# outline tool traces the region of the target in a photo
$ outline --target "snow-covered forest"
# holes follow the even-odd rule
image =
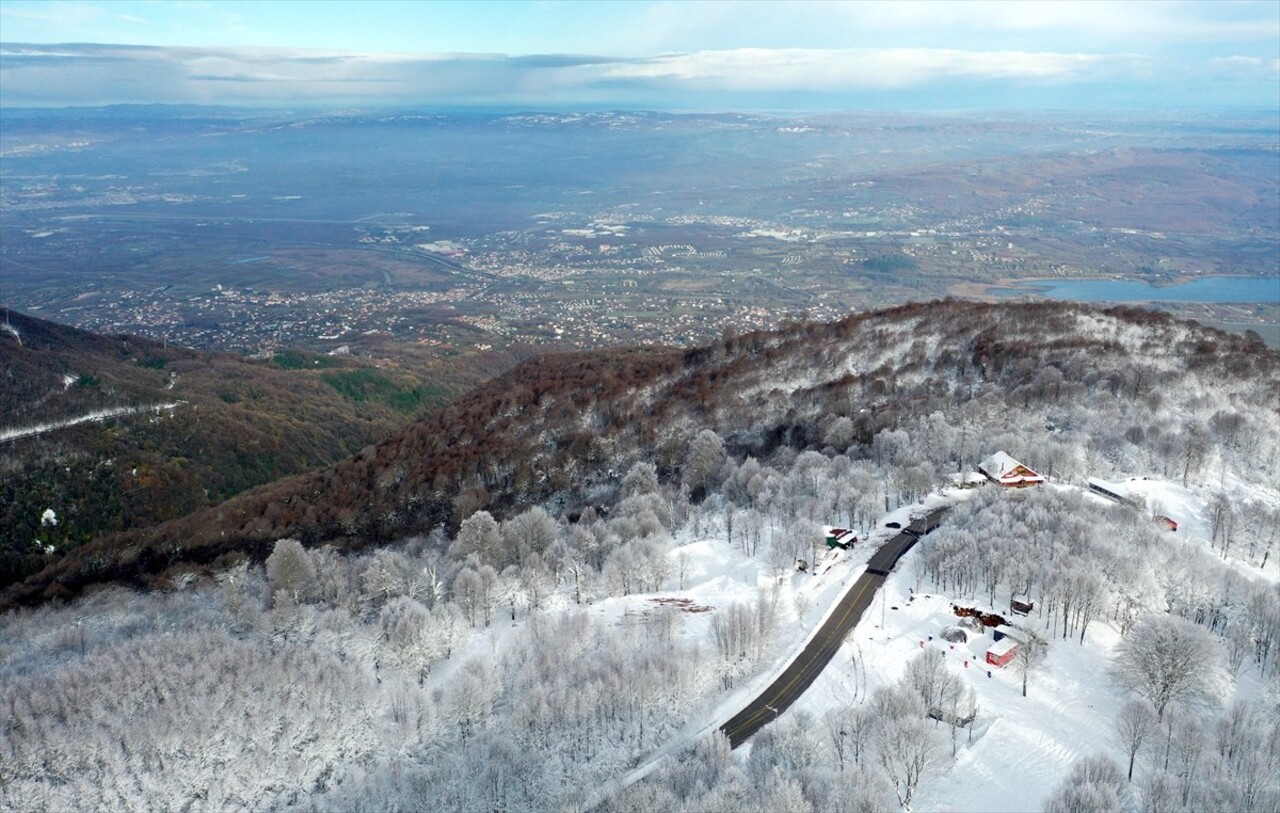
[[[240,557],[209,579],[193,576],[164,592],[106,588],[69,603],[12,611],[0,620],[0,809],[61,810],[92,802],[106,808],[410,810],[802,810],[971,809],[1276,810],[1280,804],[1280,436],[1274,352],[1243,368],[1204,345],[1209,334],[1165,322],[1153,327],[1085,311],[1074,328],[1129,350],[1101,360],[1091,347],[981,363],[1028,366],[1022,387],[1005,390],[963,365],[944,381],[920,364],[949,354],[946,336],[883,326],[878,340],[785,357],[734,394],[769,416],[796,400],[793,438],[757,456],[743,454],[723,415],[675,421],[663,431],[679,438],[677,460],[665,442],[648,459],[613,461],[615,487],[583,511],[536,504],[507,512],[471,511],[452,532],[441,528],[376,549],[350,550],[280,538],[262,565]],[[735,753],[714,729],[780,669],[864,565],[873,546],[923,503],[952,503],[944,524],[904,557],[871,612],[804,700]],[[976,662],[988,632],[951,614],[952,603],[1007,615],[1015,598],[1035,608],[1010,620],[1022,638],[1017,659],[1001,670]],[[859,401],[821,395],[826,382],[884,368],[858,386],[898,388],[905,403],[868,436]],[[1050,479],[1037,489],[970,488],[975,463],[1003,448]],[[1133,500],[1121,505],[1087,492],[1088,476],[1124,482]],[[849,551],[827,550],[823,526],[852,528],[862,540]],[[1154,514],[1178,520],[1176,534],[1151,523]]]

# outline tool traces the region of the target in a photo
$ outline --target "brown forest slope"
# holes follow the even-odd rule
[[[635,460],[653,460],[665,479],[677,475],[689,441],[701,429],[714,429],[736,456],[822,449],[833,421],[846,421],[854,444],[868,444],[876,433],[935,411],[1023,410],[1029,405],[1102,397],[1152,401],[1196,381],[1235,382],[1274,405],[1280,395],[1280,357],[1252,336],[1232,336],[1147,311],[1052,303],[989,305],[948,300],[904,306],[826,324],[804,324],[728,338],[712,346],[694,350],[638,349],[557,355],[534,358],[385,439],[330,467],[267,484],[218,505],[155,527],[109,535],[83,546],[3,595],[3,604],[25,604],[75,594],[96,583],[164,584],[171,574],[245,555],[261,560],[281,536],[354,548],[456,523],[480,507],[500,515],[513,507],[539,503],[563,512],[611,497],[621,473]]]
[[[102,336],[17,313],[7,314],[12,331],[0,331],[0,431],[24,428],[80,417],[98,410],[177,404],[172,410],[128,415],[0,442],[0,586],[47,567],[53,557],[39,552],[36,543],[63,553],[91,539],[167,521],[218,503],[251,487],[340,460],[403,427],[406,422],[447,400],[467,378],[465,372],[404,365],[379,370],[354,359],[291,352],[259,360],[168,346],[135,336]],[[57,524],[41,523],[46,508],[54,510]]]

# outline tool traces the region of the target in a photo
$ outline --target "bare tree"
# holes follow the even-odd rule
[[[1136,755],[1144,743],[1159,727],[1159,722],[1150,704],[1143,700],[1130,700],[1121,709],[1114,721],[1116,733],[1128,756],[1127,779],[1131,782]]]
[[[456,576],[453,582],[452,591],[454,598],[461,606],[469,624],[475,627],[476,619],[476,612],[479,606],[482,587],[479,575],[474,569],[465,566]]]
[[[878,740],[876,753],[879,762],[893,783],[900,803],[905,808],[910,808],[916,790],[923,776],[937,767],[939,754],[938,743],[933,730],[924,720],[916,716],[905,716],[885,721]]]
[[[1154,708],[1159,719],[1163,720],[1165,708],[1173,701],[1184,703],[1210,700],[1223,681],[1222,669],[1217,662],[1220,654],[1218,645],[1210,633],[1190,622],[1176,616],[1153,616],[1139,622],[1118,647],[1113,667],[1115,678],[1119,684],[1147,698]]]
[[[1015,666],[1021,679],[1022,687],[1022,696],[1026,698],[1029,676],[1039,668],[1048,654],[1048,642],[1026,629],[1020,631],[1023,635],[1023,640],[1019,643],[1017,653],[1015,657]]]

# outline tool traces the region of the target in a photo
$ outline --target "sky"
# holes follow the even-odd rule
[[[281,106],[511,106],[556,108],[579,106],[674,109],[1111,109],[1280,108],[1280,0],[1092,2],[875,2],[719,2],[715,0],[560,0],[436,2],[283,2],[223,0],[0,0],[0,107],[63,106],[126,103],[182,103]]]

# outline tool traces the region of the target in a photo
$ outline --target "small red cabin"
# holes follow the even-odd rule
[[[1012,638],[1005,636],[986,651],[986,662],[997,667],[1004,667],[1017,655],[1018,642]]]
[[[1157,515],[1152,518],[1153,522],[1162,527],[1167,531],[1176,532],[1178,527],[1177,522],[1165,515]]]

